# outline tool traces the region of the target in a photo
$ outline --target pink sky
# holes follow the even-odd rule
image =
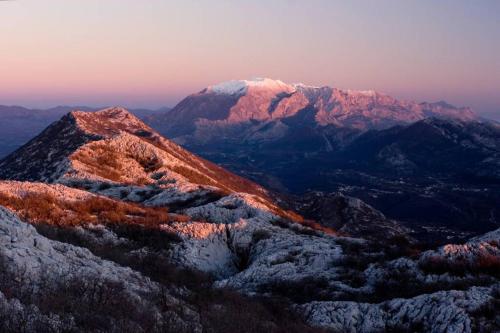
[[[354,89],[376,89],[402,98],[420,101],[444,99],[454,104],[471,106],[484,114],[497,116],[500,111],[500,20],[496,17],[500,10],[500,1],[376,1],[286,0],[264,1],[222,0],[218,1],[110,0],[18,0],[0,2],[0,104],[18,104],[30,106],[50,106],[60,104],[110,105],[117,104],[135,107],[156,107],[175,104],[179,99],[208,85],[231,79],[270,77],[287,81]]]

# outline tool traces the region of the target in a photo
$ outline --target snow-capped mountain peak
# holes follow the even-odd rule
[[[280,80],[265,78],[249,80],[233,80],[210,86],[200,92],[189,96],[182,101],[168,114],[158,115],[150,123],[162,133],[174,139],[180,136],[185,140],[187,135],[193,135],[204,140],[213,136],[217,138],[234,126],[245,126],[268,122],[284,122],[288,126],[302,126],[323,127],[331,125],[359,131],[386,129],[396,125],[407,125],[429,117],[448,118],[456,118],[464,120],[472,120],[477,118],[469,108],[458,108],[445,103],[419,103],[397,99],[386,94],[371,90],[358,91],[327,87],[317,87],[301,84],[288,84]],[[246,138],[253,135],[256,128],[253,128],[247,133],[242,136]],[[268,128],[283,129],[282,123]],[[279,133],[272,132],[271,136],[276,137]],[[240,127],[237,133],[241,133]]]
[[[247,93],[248,89],[253,88],[264,90],[279,91],[291,91],[295,90],[293,86],[287,84],[280,80],[276,80],[268,78],[255,78],[250,80],[233,80],[224,82],[208,87],[207,91],[219,94],[233,95],[242,94],[242,95]]]
[[[299,83],[295,83],[291,85],[297,89],[301,89],[299,88],[306,89],[318,89],[322,88],[320,86],[316,86],[305,84],[301,82],[297,82]]]

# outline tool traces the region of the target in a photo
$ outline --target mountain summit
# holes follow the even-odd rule
[[[174,184],[178,187],[187,186],[202,186],[215,188],[225,192],[244,192],[266,197],[266,191],[260,187],[186,151],[172,142],[164,138],[125,109],[114,107],[95,112],[73,111],[51,125],[39,135],[0,162],[0,178],[5,179],[27,181],[39,181],[59,183],[76,182],[125,183],[133,185],[155,184],[159,182],[165,185]]]
[[[277,93],[281,93],[286,91],[291,92],[295,90],[295,88],[293,85],[289,85],[279,80],[275,80],[267,78],[258,78],[250,80],[235,80],[223,82],[209,87],[205,91],[218,94],[235,95],[239,94],[243,95],[247,93],[251,90],[273,91]]]
[[[189,96],[179,103],[171,112],[153,117],[151,123],[163,133],[172,137],[190,135],[210,137],[210,131],[227,131],[234,127],[247,128],[249,124],[255,129],[255,124],[280,122],[277,128],[290,127],[297,125],[334,126],[360,130],[383,129],[396,125],[412,123],[429,117],[452,118],[467,120],[476,119],[476,116],[470,108],[458,108],[443,102],[433,103],[419,103],[399,100],[388,95],[374,91],[363,91],[345,90],[329,87],[314,87],[301,84],[288,84],[279,80],[265,79],[237,80],[220,83],[209,87],[198,93]]]

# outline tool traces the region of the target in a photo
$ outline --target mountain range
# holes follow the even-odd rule
[[[164,137],[123,108],[110,108],[94,112],[73,111],[54,123],[0,163],[0,247],[0,331],[17,332],[21,322],[25,332],[120,332],[132,330],[136,332],[382,332],[386,331],[409,332],[489,332],[498,330],[500,234],[498,228],[460,244],[424,247],[399,220],[390,219],[361,200],[341,194],[311,193],[299,199],[276,193],[230,172],[189,152]]]
[[[360,198],[391,219],[397,220],[414,231],[420,239],[459,240],[490,230],[500,224],[498,217],[500,213],[497,203],[500,199],[500,124],[480,118],[469,108],[455,107],[445,102],[421,103],[402,101],[376,91],[356,91],[325,87],[313,87],[300,84],[287,84],[279,80],[257,79],[225,82],[211,86],[187,97],[172,109],[136,110],[131,111],[160,133],[195,153],[267,188],[291,198],[290,207],[303,197],[317,199],[320,191],[327,202],[331,193]],[[33,110],[17,107],[0,107],[0,157],[14,150],[50,123],[70,111],[72,107],[59,107],[47,110]],[[85,106],[82,111],[96,111]],[[322,218],[303,212],[314,219]]]
[[[457,108],[444,102],[432,103],[420,103],[401,101],[384,94],[373,91],[356,91],[325,87],[313,87],[300,84],[287,84],[282,81],[267,79],[231,81],[208,87],[200,92],[189,96],[179,103],[171,112],[155,117],[154,127],[172,137],[187,136],[194,136],[198,139],[213,140],[212,128],[230,131],[234,127],[244,127],[245,132],[236,137],[232,135],[229,140],[259,141],[267,137],[276,138],[284,134],[286,129],[296,124],[340,127],[360,130],[375,129],[384,129],[397,125],[412,123],[429,117],[456,118],[463,120],[477,119],[476,115],[468,108]]]
[[[212,86],[187,97],[169,112],[154,115],[145,120],[161,133],[202,156],[276,191],[302,196],[309,191],[337,192],[361,198],[391,218],[400,220],[410,227],[418,229],[423,238],[431,238],[427,231],[439,232],[443,238],[467,237],[499,225],[500,175],[500,127],[498,123],[480,118],[469,108],[457,108],[445,102],[421,103],[402,101],[376,91],[356,91],[325,87],[312,87],[301,84],[287,84],[278,80],[259,79],[250,81],[232,81]]]
[[[31,138],[0,161],[0,332],[37,332],[365,332],[500,332],[500,226],[499,222],[500,182],[500,130],[497,123],[478,118],[469,108],[456,108],[445,103],[417,103],[400,101],[374,91],[358,92],[261,79],[218,84],[186,98],[171,110],[151,111],[119,108],[41,111],[12,108],[2,116],[19,129],[10,133]],[[36,135],[32,134],[52,117],[58,118]]]

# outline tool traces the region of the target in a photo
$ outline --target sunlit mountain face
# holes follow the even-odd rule
[[[268,79],[257,79],[225,82],[208,87],[200,92],[187,97],[169,112],[147,118],[147,122],[165,135],[187,148],[275,191],[301,196],[310,191],[339,192],[361,198],[391,218],[400,220],[417,232],[422,239],[462,238],[494,228],[498,225],[499,176],[500,128],[498,123],[479,118],[471,109],[455,107],[445,102],[421,103],[398,100],[390,96],[373,91],[356,91],[325,87],[314,87]]]
[[[398,100],[388,95],[372,91],[361,91],[345,90],[328,87],[313,87],[300,84],[287,84],[279,80],[263,78],[251,80],[231,81],[211,86],[198,93],[189,96],[178,104],[172,113],[155,117],[157,127],[176,136],[187,135],[203,135],[206,127],[218,126],[222,128],[252,122],[283,122],[291,127],[295,123],[304,125],[331,126],[342,127],[364,131],[370,129],[385,129],[393,126],[412,123],[429,117],[450,118],[465,120],[477,119],[476,115],[468,108],[457,108],[444,102],[432,103],[418,103]],[[258,138],[248,137],[249,140]]]

